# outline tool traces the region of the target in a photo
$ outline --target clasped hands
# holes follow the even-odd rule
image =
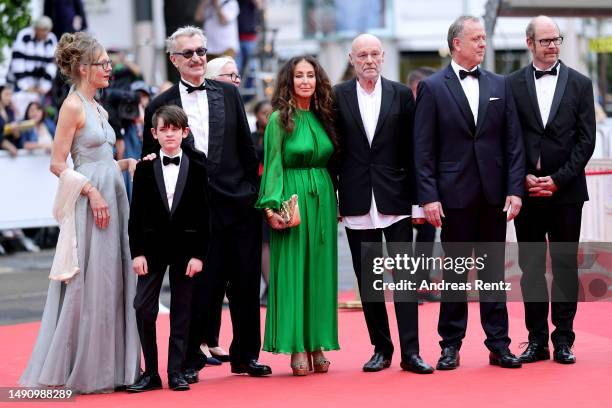
[[[525,185],[530,197],[548,197],[552,196],[554,192],[558,189],[554,181],[551,176],[537,177],[531,174],[527,174],[525,182]]]
[[[148,274],[148,266],[147,262],[146,257],[141,255],[134,258],[133,261],[133,269],[135,273],[139,276],[143,276]],[[202,271],[203,267],[203,262],[199,259],[195,258],[191,258],[188,263],[186,269],[185,275],[191,278],[196,274]]]

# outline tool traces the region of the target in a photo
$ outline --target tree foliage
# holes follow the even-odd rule
[[[0,0],[0,50],[4,48],[5,45],[11,46],[15,39],[19,31],[29,25],[31,19],[28,1],[20,0]],[[2,60],[3,56],[0,51],[0,63]]]

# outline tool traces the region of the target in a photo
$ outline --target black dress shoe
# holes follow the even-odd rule
[[[554,350],[553,357],[555,361],[561,364],[574,364],[576,361],[575,355],[573,353],[570,346],[565,344],[561,344],[556,346]]]
[[[126,391],[134,393],[143,392],[162,388],[162,384],[160,376],[157,374],[151,374],[143,373],[137,382],[133,384],[126,387]]]
[[[522,365],[520,360],[515,355],[511,353],[509,349],[505,349],[498,353],[491,352],[489,356],[489,361],[491,365],[495,365],[499,366],[503,368],[520,368]]]
[[[271,368],[269,366],[261,364],[256,360],[252,360],[247,363],[231,363],[231,372],[235,374],[243,374],[245,373],[251,376],[257,377],[264,376],[272,374]]]
[[[550,353],[549,349],[547,345],[541,345],[535,342],[530,341],[527,346],[526,350],[519,356],[520,363],[531,363],[544,360],[550,360]]]
[[[430,374],[434,372],[433,367],[428,364],[417,354],[412,354],[406,359],[401,361],[400,366],[404,371],[408,371],[413,372],[419,374]]]
[[[453,370],[457,368],[460,364],[460,357],[458,348],[453,346],[449,346],[442,349],[441,356],[438,361],[436,368],[438,370]]]
[[[193,384],[199,382],[199,374],[198,370],[190,368],[185,370],[184,375],[183,375],[188,384]]]
[[[185,391],[190,389],[189,385],[185,378],[183,374],[179,373],[168,374],[168,382],[169,388],[175,391]]]
[[[368,362],[364,363],[363,370],[365,372],[377,372],[389,367],[390,367],[391,363],[391,357],[386,357],[383,353],[375,352]]]
[[[211,354],[213,359],[216,359],[219,363],[220,364],[223,362],[229,362],[230,360],[230,355],[228,354],[216,354],[209,350]],[[216,364],[211,364],[214,365]]]
[[[219,360],[213,356],[214,357],[207,358],[207,362],[206,363],[207,365],[216,366],[222,365],[222,361]]]

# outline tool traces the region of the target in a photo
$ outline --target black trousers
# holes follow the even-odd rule
[[[170,334],[167,373],[179,373],[184,371],[189,330],[191,303],[195,277],[191,278],[185,275],[188,260],[171,263],[169,270],[169,277],[171,293],[170,318]],[[156,322],[159,305],[159,296],[165,272],[168,264],[147,259],[149,274],[138,277],[137,290],[134,302],[134,307],[136,312],[137,324],[145,362],[145,372],[152,374],[158,373],[158,359],[156,337]]]
[[[363,311],[367,326],[371,343],[375,347],[375,351],[391,357],[394,351],[394,347],[391,339],[387,311],[383,295],[380,291],[375,293],[365,287],[371,280],[372,270],[362,270],[362,265],[372,265],[374,257],[382,256],[382,241],[383,233],[387,244],[388,257],[393,257],[397,252],[392,243],[398,243],[402,242],[411,243],[413,234],[411,218],[406,218],[383,229],[354,230],[346,228],[347,236],[352,258],[353,265],[361,294]],[[407,298],[404,292],[404,298],[400,299],[396,296],[394,304],[399,334],[402,359],[406,359],[410,354],[419,354],[418,329],[418,304],[415,297]],[[381,243],[379,248],[362,252],[362,243]],[[394,273],[394,280],[398,281],[406,275]]]
[[[223,297],[227,293],[232,324],[233,336],[229,351],[232,363],[240,363],[258,359],[261,346],[260,311],[259,296],[261,273],[261,215],[256,209],[249,209],[243,218],[234,224],[220,228],[213,223],[207,261],[203,272],[196,279],[193,303],[188,355],[188,367],[198,369],[202,367],[199,346],[204,341],[212,341],[207,337],[207,333],[216,332],[218,338]],[[216,346],[215,342],[211,342],[209,346]]]
[[[418,257],[421,256],[428,257],[432,256],[436,232],[436,228],[427,222],[423,224],[419,224],[412,226],[417,230],[414,247],[414,255]],[[419,283],[423,281],[430,282],[430,268],[422,267],[416,271],[417,282]]]
[[[547,241],[550,254],[553,280],[552,285],[551,319],[555,329],[550,337],[555,346],[563,344],[572,346],[575,339],[573,323],[577,308],[577,298],[579,289],[577,259],[583,203],[561,205],[548,203],[543,199],[536,202],[526,201],[515,222],[517,237],[519,244],[519,264],[523,273],[521,281],[525,310],[525,320],[529,335],[529,340],[542,344],[548,344],[549,334],[548,322],[549,306],[549,297],[545,275],[546,271]]]
[[[482,194],[469,208],[457,209],[444,209],[445,216],[442,220],[441,238],[446,258],[474,257],[486,257],[485,268],[478,271],[478,278],[486,282],[497,282],[504,279],[504,246],[506,230],[506,214],[501,206],[493,206],[487,203]],[[490,351],[498,352],[507,348],[511,342],[508,336],[508,315],[505,300],[505,293],[480,291],[480,320],[486,336],[485,345]],[[460,348],[466,333],[468,314],[467,297],[465,292],[455,291],[442,291],[438,328],[438,332],[442,339],[439,344],[442,348],[450,346]],[[459,273],[452,269],[443,269],[443,281],[461,283],[467,281],[467,272]]]

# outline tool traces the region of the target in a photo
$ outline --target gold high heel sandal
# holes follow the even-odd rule
[[[312,370],[310,360],[307,356],[307,360],[296,361],[291,363],[290,365],[294,376],[305,376],[307,375],[309,370]]]
[[[314,370],[315,373],[327,373],[329,369],[331,363],[325,356],[321,354],[315,357],[313,353],[309,353],[309,363]]]

